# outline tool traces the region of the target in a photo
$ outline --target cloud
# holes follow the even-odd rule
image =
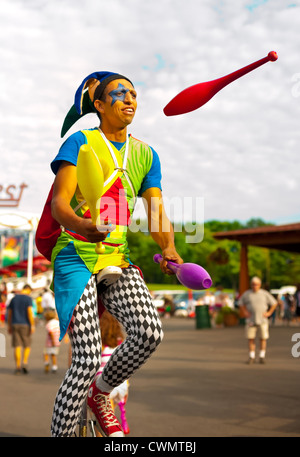
[[[83,3],[78,0],[55,0],[51,2],[32,0],[2,0],[0,35],[1,83],[0,102],[1,106],[0,131],[1,158],[0,183],[28,183],[21,204],[24,211],[40,212],[53,179],[49,165],[62,143],[60,132],[64,117],[72,104],[75,91],[84,77],[95,70],[109,70],[127,74],[137,86],[139,106],[135,121],[130,129],[135,136],[151,144],[160,156],[163,170],[163,188],[165,196],[204,197],[204,219],[247,219],[257,217],[272,221],[289,222],[299,215],[298,197],[299,193],[299,79],[299,4],[280,0],[266,1],[242,1],[237,4],[229,1],[172,0],[145,2],[115,0],[110,2],[89,0]],[[267,64],[227,86],[200,109],[182,116],[166,117],[162,109],[178,92],[191,85],[221,77],[265,56],[271,50],[278,51],[278,62]],[[92,114],[76,124],[70,132],[96,125],[96,118]]]

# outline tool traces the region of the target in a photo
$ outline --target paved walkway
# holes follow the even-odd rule
[[[257,437],[300,437],[300,357],[292,357],[293,335],[300,332],[300,326],[285,327],[279,324],[272,328],[267,353],[267,365],[246,365],[247,351],[243,327],[202,329],[197,330],[193,319],[174,318],[163,320],[165,335],[164,341],[158,350],[130,381],[130,393],[127,409],[127,416],[131,430],[130,437]],[[56,375],[44,373],[42,355],[45,334],[44,327],[38,327],[34,336],[29,375],[15,376],[12,349],[5,328],[0,330],[6,337],[6,357],[0,357],[0,403],[1,407],[0,424],[0,436],[48,437],[49,433],[53,402],[68,363],[68,345],[62,345],[59,357],[59,371]]]

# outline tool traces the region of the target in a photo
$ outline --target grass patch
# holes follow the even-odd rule
[[[154,290],[152,291],[161,290],[170,290],[187,291],[188,289],[182,285],[178,284],[161,284],[151,283],[147,283],[147,286],[149,290]],[[235,294],[234,293],[233,289],[223,289],[222,293],[227,293],[231,295]],[[213,287],[209,289],[212,294],[216,293],[216,288]]]
[[[156,290],[173,290],[184,291],[189,290],[183,286],[179,284],[159,284],[147,283],[147,287],[151,290],[155,291]]]

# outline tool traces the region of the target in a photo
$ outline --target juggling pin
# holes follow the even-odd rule
[[[126,414],[125,403],[126,402],[122,401],[118,403],[118,405],[120,410],[120,414],[121,422],[124,434],[129,434],[130,432],[129,426],[128,426]]]
[[[200,290],[207,289],[211,287],[212,283],[211,277],[205,269],[199,265],[193,263],[189,263],[177,264],[171,261],[167,261],[167,267],[171,270],[176,274],[177,278],[181,284],[190,289],[195,290]],[[162,254],[155,254],[153,259],[156,263],[160,263],[163,259]]]
[[[96,154],[90,145],[86,144],[80,147],[77,164],[77,179],[80,190],[90,210],[92,222],[96,225],[98,217],[100,216],[100,204],[99,200],[103,194],[104,178],[103,170],[100,162]],[[105,252],[105,248],[100,241],[98,242],[95,249],[96,253],[100,254]]]
[[[197,84],[186,88],[177,95],[167,104],[163,110],[166,116],[170,116],[182,114],[198,109],[206,103],[218,92],[227,85],[232,82],[255,69],[264,64],[270,61],[276,61],[278,57],[276,51],[270,51],[266,57],[238,70],[223,77],[210,81]]]

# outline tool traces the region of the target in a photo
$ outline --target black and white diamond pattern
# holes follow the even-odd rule
[[[93,380],[99,368],[101,360],[101,341],[97,308],[96,282],[93,275],[89,281],[85,289],[81,298],[74,311],[69,330],[70,339],[72,344],[72,363],[58,391],[54,407],[51,429],[52,436],[71,436],[74,434],[78,418],[89,387]]]
[[[128,337],[115,351],[105,366],[100,379],[112,389],[120,384],[134,374],[137,369],[147,360],[161,342],[163,335],[160,319],[154,306],[149,292],[138,270],[134,267],[124,268],[121,277],[101,294],[102,302],[107,309],[123,326]],[[75,431],[79,415],[90,385],[100,367],[101,357],[101,341],[99,323],[96,282],[92,275],[74,311],[69,330],[70,337],[72,344],[72,363],[59,389],[54,406],[51,429],[52,436],[72,436]]]
[[[161,324],[157,311],[152,302],[150,294],[139,272],[136,268],[130,267],[123,270],[121,278],[102,294],[102,301],[107,310],[122,324],[127,334],[127,338],[115,351],[103,370],[102,377],[105,382],[113,387],[117,386],[134,374],[134,373],[150,356],[161,342],[163,335]]]

